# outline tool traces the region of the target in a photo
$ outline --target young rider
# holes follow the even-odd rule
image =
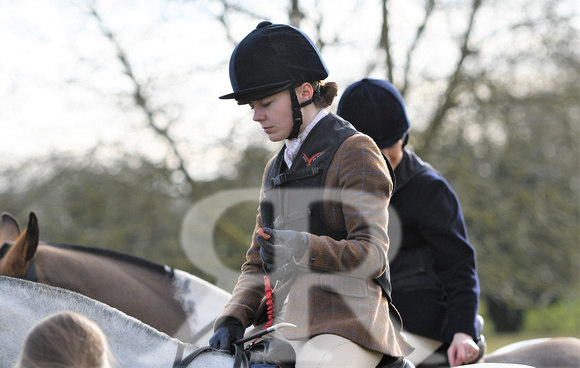
[[[483,352],[477,342],[483,347],[477,320],[479,297],[479,282],[477,272],[475,251],[469,242],[463,216],[458,198],[446,180],[429,165],[405,148],[408,138],[409,122],[402,96],[389,81],[365,78],[349,86],[344,92],[339,102],[337,113],[352,123],[357,129],[373,138],[394,168],[396,184],[389,209],[395,212],[401,224],[402,237],[400,247],[394,258],[390,258],[394,303],[401,314],[405,331],[434,340],[434,348],[440,347],[440,351],[446,352],[448,363],[452,366],[475,362]],[[420,348],[409,358],[416,364],[414,358]]]
[[[388,261],[387,208],[393,187],[392,178],[388,164],[371,138],[357,132],[348,122],[329,112],[328,108],[337,94],[337,84],[323,81],[328,75],[328,70],[315,45],[302,31],[287,25],[262,22],[236,46],[230,60],[230,78],[233,92],[220,98],[234,99],[240,104],[249,104],[253,111],[253,120],[259,123],[271,142],[286,142],[279,153],[269,161],[264,172],[255,231],[263,228],[264,233],[254,235],[232,297],[215,323],[215,333],[210,340],[210,346],[229,350],[251,324],[259,324],[264,321],[265,271],[274,286],[275,318],[297,325],[283,329],[283,334],[295,351],[297,367],[410,367],[405,358],[413,349],[391,316],[389,269]]]

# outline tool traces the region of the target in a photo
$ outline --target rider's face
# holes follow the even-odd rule
[[[382,151],[385,155],[389,161],[394,170],[400,162],[403,156],[403,144],[402,140],[400,140],[393,145],[387,148],[383,148]]]
[[[282,141],[290,135],[293,123],[292,118],[291,101],[289,92],[286,90],[279,93],[266,97],[262,99],[250,102],[250,106],[253,110],[253,120],[259,123],[270,140],[274,142]]]

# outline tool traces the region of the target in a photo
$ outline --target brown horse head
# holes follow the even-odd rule
[[[27,228],[20,234],[18,223],[9,213],[2,213],[2,228],[0,231],[0,244],[10,241],[14,241],[14,243],[7,252],[0,260],[0,275],[16,277],[23,277],[36,251],[39,241],[39,230],[38,221],[34,212],[30,212]]]

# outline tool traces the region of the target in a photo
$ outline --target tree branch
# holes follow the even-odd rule
[[[433,12],[435,1],[433,0],[427,0],[425,6],[425,17],[423,23],[418,27],[416,35],[410,46],[408,51],[407,56],[404,67],[403,83],[400,91],[402,96],[406,95],[409,85],[408,78],[411,62],[412,56],[414,52],[419,41],[424,33],[425,28],[428,21]]]
[[[383,23],[381,31],[381,37],[379,43],[379,48],[385,49],[386,55],[386,61],[387,77],[389,81],[393,82],[393,64],[391,52],[391,46],[389,38],[388,8],[388,0],[382,0],[382,17]]]
[[[461,80],[462,72],[462,66],[467,56],[475,52],[475,51],[469,49],[468,45],[470,38],[476,14],[480,7],[483,0],[474,0],[468,26],[463,37],[463,41],[460,47],[460,57],[458,60],[454,73],[449,77],[446,91],[442,96],[439,106],[423,135],[424,139],[424,147],[429,147],[436,135],[442,124],[447,111],[456,105],[455,96],[456,98],[455,90]]]
[[[123,66],[125,75],[127,75],[131,81],[133,86],[133,98],[136,105],[144,112],[148,126],[158,135],[162,137],[169,145],[177,161],[177,171],[181,171],[185,176],[188,183],[193,189],[195,182],[188,172],[185,167],[185,161],[177,147],[177,142],[170,136],[169,131],[171,124],[170,120],[167,127],[163,128],[157,125],[155,116],[161,112],[152,110],[150,101],[147,95],[143,92],[144,88],[137,79],[134,73],[130,62],[127,55],[120,45],[112,31],[105,26],[102,18],[94,6],[90,6],[89,13],[96,19],[99,27],[104,35],[109,39],[116,49],[117,57]]]
[[[299,0],[291,0],[291,5],[289,11],[290,26],[291,25],[298,28],[299,28],[301,22],[305,16],[305,14],[300,10],[299,5]]]

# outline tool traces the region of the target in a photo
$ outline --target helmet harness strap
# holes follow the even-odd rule
[[[294,139],[298,137],[303,120],[301,108],[313,103],[314,98],[320,93],[320,85],[318,85],[314,93],[312,98],[306,101],[299,103],[294,87],[292,86],[289,87],[289,91],[292,104],[292,110],[293,126],[291,131],[289,135],[286,139]]]
[[[409,139],[409,133],[407,132],[402,139],[402,145],[403,149],[407,144]]]

